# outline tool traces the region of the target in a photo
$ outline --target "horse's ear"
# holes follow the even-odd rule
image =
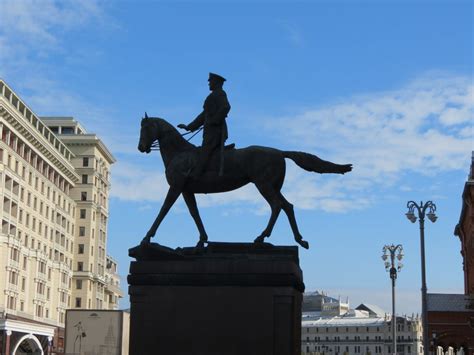
[[[148,119],[148,116],[146,111],[145,114],[145,119]]]

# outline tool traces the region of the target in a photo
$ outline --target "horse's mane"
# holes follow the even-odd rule
[[[169,141],[173,141],[175,144],[177,150],[187,150],[192,149],[197,147],[191,143],[184,138],[183,137],[174,126],[164,119],[157,117],[151,117],[147,119],[153,120],[154,124],[158,125],[161,132],[163,132],[163,136]]]

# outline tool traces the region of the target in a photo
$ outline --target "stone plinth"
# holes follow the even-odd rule
[[[128,278],[131,306],[130,355],[202,355],[206,354],[225,355],[300,355],[301,337],[301,305],[304,288],[297,247],[278,247],[270,244],[224,243],[209,243],[207,247],[199,249],[187,248],[173,250],[156,244],[130,249],[130,255],[138,260],[132,262]]]

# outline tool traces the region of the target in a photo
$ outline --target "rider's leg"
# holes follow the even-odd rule
[[[199,156],[199,160],[192,174],[193,176],[198,177],[202,175],[210,158],[211,155],[216,148],[216,144],[203,143],[203,145],[201,148]]]

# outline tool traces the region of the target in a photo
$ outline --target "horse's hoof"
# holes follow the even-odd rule
[[[196,248],[204,248],[205,244],[207,241],[206,239],[206,241],[202,240],[201,240],[196,244]]]
[[[146,245],[150,244],[151,240],[151,237],[145,236],[147,237],[143,238],[140,244],[142,245]]]
[[[301,240],[297,240],[297,243],[301,246],[306,249],[309,249],[309,244],[308,242],[303,240],[302,238]]]
[[[262,235],[258,237],[254,240],[254,243],[264,243],[264,238],[266,237]]]

